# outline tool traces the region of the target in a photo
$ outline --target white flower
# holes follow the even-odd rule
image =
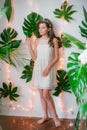
[[[82,64],[87,64],[87,49],[86,49],[79,55],[78,59],[81,63]]]

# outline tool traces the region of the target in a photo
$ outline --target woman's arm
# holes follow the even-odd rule
[[[34,48],[33,50],[31,43],[32,45],[32,39],[27,37],[26,40],[26,41],[28,44],[29,52],[31,57],[33,61],[35,61],[37,56],[36,53],[37,43],[37,39],[36,39],[34,44]]]
[[[44,77],[47,76],[52,66],[57,62],[58,58],[58,40],[56,38],[53,40],[54,46],[54,54],[52,59],[48,65],[45,69],[42,74]]]
[[[53,40],[54,46],[54,53],[53,57],[51,61],[48,65],[48,67],[50,70],[52,66],[58,61],[58,56],[59,58],[58,54],[59,56],[58,49],[58,41],[55,37]]]

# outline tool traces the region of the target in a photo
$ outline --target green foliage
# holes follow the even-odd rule
[[[24,79],[26,79],[26,82],[29,82],[31,80],[32,76],[33,69],[34,65],[34,60],[33,62],[31,58],[30,63],[30,65],[27,65],[25,66],[23,71],[22,74],[21,78]]]
[[[10,82],[7,86],[7,84],[3,82],[3,88],[0,88],[0,98],[4,97],[3,98],[9,97],[10,101],[11,100],[17,101],[17,99],[15,99],[19,97],[19,94],[17,94],[18,87],[13,87],[12,83]]]
[[[81,64],[78,60],[79,53],[73,52],[72,51],[71,56],[68,57],[68,62],[67,66],[69,69],[68,73],[70,85],[72,90],[76,97],[76,100],[79,105],[79,108],[75,123],[75,130],[78,130],[79,120],[80,122],[80,116],[83,117],[87,117],[86,113],[87,115],[87,64]]]
[[[61,41],[64,46],[64,47],[69,48],[72,46],[71,43],[70,39],[69,41],[67,37],[62,34],[61,37]]]
[[[11,64],[15,66],[15,65],[11,59],[11,53],[20,46],[21,40],[15,40],[15,39],[17,36],[18,35],[16,31],[13,29],[9,27],[9,28],[3,30],[3,31],[0,35],[0,36],[2,40],[3,41],[0,41],[1,46],[0,47],[0,59],[4,60],[6,63]]]
[[[42,16],[41,16],[38,14],[34,12],[30,13],[27,17],[27,19],[24,19],[23,26],[22,26],[24,34],[29,37],[33,36],[31,35],[33,34],[37,36],[38,36],[37,25],[38,22],[43,19]]]
[[[52,94],[56,96],[57,96],[63,91],[71,93],[70,89],[69,78],[66,71],[64,70],[57,70],[57,76],[56,74],[57,80],[57,86],[54,93]]]
[[[62,4],[60,8],[61,9],[54,9],[56,10],[52,13],[54,13],[56,18],[63,18],[67,21],[70,22],[68,21],[73,20],[72,15],[73,14],[78,11],[74,10],[72,10],[73,5],[68,6],[68,4],[66,0],[62,3]]]
[[[4,14],[8,11],[8,7],[7,6],[1,9],[0,10],[0,20],[2,18]]]
[[[87,12],[85,8],[83,6],[83,9],[85,20],[87,23]]]
[[[83,21],[82,22],[83,27],[79,26],[80,30],[81,36],[87,38],[87,22]]]
[[[87,84],[87,65],[85,64],[80,64],[82,63],[78,62],[78,59],[79,53],[72,52],[71,54],[72,55],[68,57],[68,62],[67,66],[69,69],[68,74],[71,88],[77,98],[77,102],[80,95],[81,96],[83,92],[82,90],[86,88],[82,88],[85,87]]]
[[[80,112],[78,111],[75,122],[75,129],[73,130],[79,130],[78,125],[79,127],[80,117]]]
[[[86,43],[84,43],[79,40],[73,36],[69,34],[65,33],[62,34],[67,38],[67,39],[73,43],[74,43],[74,46],[75,44],[78,48],[83,50],[86,49]]]
[[[10,20],[12,12],[12,9],[11,0],[5,0],[4,7],[6,7],[7,5],[8,9],[7,11],[6,14],[8,21]]]

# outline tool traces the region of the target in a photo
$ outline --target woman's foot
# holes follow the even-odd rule
[[[42,124],[48,120],[50,119],[48,118],[42,118],[37,121],[38,124]]]
[[[54,117],[53,118],[54,122],[56,127],[60,127],[61,126],[61,122],[58,117],[58,116]]]

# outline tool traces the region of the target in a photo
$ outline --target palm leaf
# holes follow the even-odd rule
[[[30,65],[27,65],[25,66],[23,71],[22,74],[21,78],[24,79],[26,79],[26,82],[29,82],[31,80],[32,76],[33,69],[34,63],[31,59],[30,61]]]
[[[68,62],[67,66],[69,69],[68,73],[70,85],[72,89],[72,90],[76,96],[78,92],[81,96],[82,92],[82,88],[84,87],[84,81],[86,85],[87,83],[87,65],[82,65],[79,61],[78,63],[78,59],[79,53],[76,53],[74,52],[70,54],[72,55],[68,57]],[[79,96],[78,94],[77,98]]]
[[[63,91],[67,92],[71,92],[70,88],[69,79],[66,71],[62,70],[57,70],[57,76],[56,74],[57,80],[57,86],[54,93],[53,94],[53,95],[57,96]]]
[[[67,37],[67,39],[71,41],[73,43],[80,49],[82,49],[82,50],[86,48],[86,44],[82,42],[73,36],[69,34],[65,33],[62,34],[66,37]]]
[[[62,33],[61,37],[61,41],[64,46],[64,47],[69,48],[72,46],[71,43],[71,41],[66,38],[68,37],[65,37]]]
[[[4,97],[3,98],[9,97],[10,100],[18,101],[15,99],[17,98],[21,95],[17,94],[18,87],[14,87],[12,84],[12,82],[8,83],[10,84],[3,83],[3,88],[0,88],[0,98]]]
[[[21,40],[14,40],[17,36],[18,34],[15,30],[9,27],[9,28],[3,30],[3,31],[0,36],[1,36],[2,41],[0,41],[1,46],[0,47],[0,58],[6,62],[7,63],[15,66],[15,65],[11,58],[11,53],[17,49],[20,45],[21,44]]]
[[[87,38],[87,22],[83,21],[82,22],[83,27],[79,26],[80,30],[80,32],[81,36]]]
[[[71,5],[69,6],[67,2],[68,1],[64,1],[61,6],[60,9],[54,9],[56,10],[52,13],[54,13],[56,18],[62,18],[63,17],[66,21],[70,22],[68,21],[73,20],[72,15],[73,14],[78,11],[74,10],[72,10],[73,5]]]
[[[85,20],[87,23],[87,12],[85,8],[84,7],[83,5],[83,9]]]
[[[0,20],[6,12],[7,12],[9,7],[5,6],[7,7],[5,7],[1,9],[0,10]]]
[[[10,20],[12,12],[12,9],[11,0],[5,0],[4,7],[8,6],[9,7],[6,13],[6,14],[8,21]]]
[[[87,114],[87,102],[83,103],[80,107],[80,113],[82,117],[85,117]],[[86,94],[87,94],[87,93],[86,92]]]
[[[33,33],[34,34],[37,36],[38,36],[37,25],[38,22],[43,19],[42,16],[41,16],[38,14],[34,12],[30,13],[27,17],[27,19],[24,19],[23,25],[22,28],[25,35],[31,37]]]
[[[74,128],[75,126],[75,130],[79,130],[78,125],[79,127],[80,119],[80,112],[78,111],[76,118]]]

